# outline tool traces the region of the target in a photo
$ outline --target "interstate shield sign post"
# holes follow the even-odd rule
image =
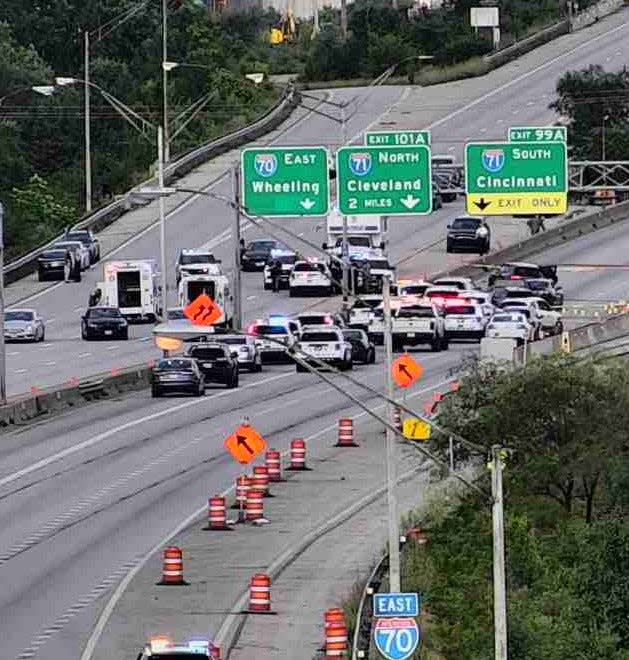
[[[549,214],[564,214],[567,210],[568,176],[567,146],[565,142],[518,142],[468,143],[465,150],[466,208],[468,213],[479,215]]]
[[[242,182],[242,197],[246,212],[252,215],[273,217],[302,216],[320,216],[327,215],[329,208],[329,191],[328,150],[323,147],[290,147],[292,148],[244,149],[241,154]]]
[[[337,150],[337,194],[339,210],[344,215],[424,215],[432,212],[431,150],[426,144],[406,147],[344,147]]]

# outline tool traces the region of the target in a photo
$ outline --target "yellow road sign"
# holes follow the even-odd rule
[[[426,440],[430,438],[431,432],[431,426],[426,422],[417,418],[409,418],[403,421],[403,435],[410,440]]]
[[[532,214],[562,214],[568,212],[567,193],[529,193],[520,192],[516,193],[466,193],[466,209],[469,214],[478,215],[508,215],[521,213]]]

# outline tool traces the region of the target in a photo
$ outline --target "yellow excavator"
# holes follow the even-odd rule
[[[296,29],[294,16],[292,8],[290,6],[283,14],[278,24],[271,29],[270,40],[272,44],[277,44],[294,41],[296,37]]]

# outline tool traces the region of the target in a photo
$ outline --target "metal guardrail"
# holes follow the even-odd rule
[[[183,176],[199,165],[247,142],[254,140],[275,128],[285,120],[297,104],[298,95],[293,86],[289,85],[278,103],[252,123],[229,134],[188,152],[166,167],[164,174],[166,183]],[[155,184],[157,178],[153,177],[128,191],[125,195],[82,219],[71,228],[74,229],[90,229],[97,232],[111,224],[126,212],[141,204],[132,199],[134,191],[146,186]],[[12,283],[36,271],[37,259],[42,252],[50,247],[63,236],[59,236],[25,255],[7,264],[4,269],[5,283]]]

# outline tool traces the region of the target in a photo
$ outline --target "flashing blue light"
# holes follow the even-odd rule
[[[193,639],[188,641],[188,647],[192,652],[207,655],[209,651],[209,647],[210,643],[207,639]]]

